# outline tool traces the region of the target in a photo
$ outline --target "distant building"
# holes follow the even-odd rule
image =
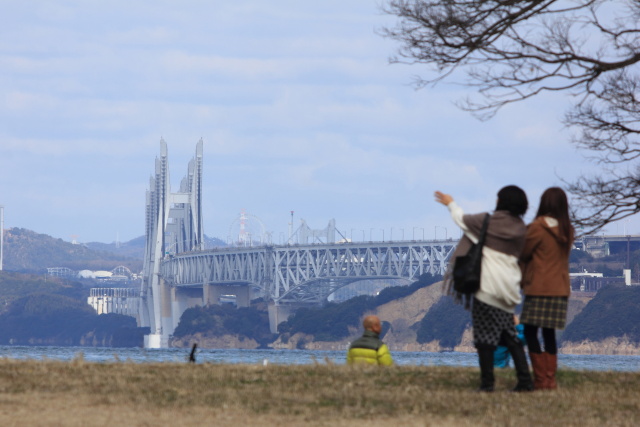
[[[605,286],[613,284],[624,284],[622,283],[630,284],[625,282],[625,277],[603,277],[603,273],[589,272],[585,271],[580,273],[570,273],[571,287],[572,291],[587,292],[596,292]]]
[[[99,282],[104,286],[106,285],[129,286],[140,279],[139,275],[132,273],[126,266],[119,266],[111,271],[103,271],[105,270],[94,271],[86,269],[78,271],[73,270],[66,267],[51,267],[47,268],[47,275],[55,277],[60,277],[76,279],[93,282]]]

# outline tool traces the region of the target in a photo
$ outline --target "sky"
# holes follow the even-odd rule
[[[284,240],[294,210],[294,229],[303,218],[312,229],[323,229],[333,217],[342,235],[355,241],[455,237],[460,236],[444,207],[433,202],[434,190],[450,193],[467,213],[493,210],[498,189],[513,183],[527,191],[531,207],[526,219],[532,219],[541,191],[593,168],[569,142],[571,135],[559,122],[572,99],[562,94],[546,95],[504,108],[492,119],[483,123],[454,105],[474,90],[451,81],[417,91],[411,84],[416,75],[429,76],[427,66],[388,64],[398,45],[380,36],[378,31],[395,20],[381,12],[379,1],[362,0],[310,2],[297,0],[171,1],[21,1],[0,0],[0,186],[0,205],[5,206],[5,228],[21,227],[68,241],[103,242],[126,241],[144,235],[145,195],[162,139],[167,142],[172,189],[176,192],[200,138],[204,143],[203,213],[205,234],[227,241],[238,233],[240,210],[250,215],[251,227],[271,233],[274,243]],[[636,219],[608,227],[610,232],[639,234],[640,223]]]

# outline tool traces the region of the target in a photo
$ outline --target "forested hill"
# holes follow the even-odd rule
[[[23,228],[11,228],[4,231],[4,249],[3,266],[4,270],[11,271],[42,274],[49,267],[65,267],[75,270],[111,270],[120,265],[124,265],[132,271],[142,271],[142,259],[137,259],[108,252],[94,250],[79,244],[74,244],[44,234],[40,234]]]
[[[426,351],[453,350],[459,346],[471,348],[471,320],[469,312],[442,293],[441,287],[424,280],[408,287],[388,288],[389,295],[396,294],[393,298],[378,299],[383,293],[378,297],[358,297],[340,304],[329,304],[323,308],[301,310],[280,326],[281,340],[284,344],[296,334],[304,334],[301,338],[304,342],[296,341],[296,346],[304,348],[310,344],[318,347],[318,342],[342,342],[361,333],[360,323],[364,314],[371,312],[378,314],[387,326],[383,332],[390,331],[384,339],[397,349],[427,349],[430,344],[432,349]],[[562,345],[569,351],[580,351],[607,354],[640,354],[640,286],[611,285],[603,287],[591,301],[578,297],[569,300],[568,327],[558,335]],[[583,350],[581,346],[584,341],[588,344]]]
[[[288,321],[279,324],[279,335],[269,333],[268,323],[267,304],[257,300],[252,302],[252,307],[239,309],[223,305],[216,305],[192,308],[185,311],[173,335],[172,346],[190,346],[192,342],[198,342],[202,346],[213,346],[240,345],[244,348],[252,348],[251,345],[264,347],[271,346],[274,341],[287,342],[290,336],[302,334],[316,341],[328,341],[339,340],[352,336],[355,331],[359,331],[363,315],[387,303],[410,296],[418,290],[438,282],[442,277],[425,274],[413,285],[385,288],[376,296],[359,296],[340,303],[328,303],[323,307],[299,309]],[[382,331],[386,332],[390,326],[390,322],[384,322]],[[232,336],[238,339],[232,340]]]
[[[640,286],[610,285],[601,289],[589,303],[574,319],[567,327],[562,336],[564,342],[601,341],[610,338],[621,338],[625,337],[631,342],[640,344]]]
[[[74,244],[63,240],[22,228],[11,228],[4,231],[4,270],[28,273],[44,273],[48,267],[65,267],[75,270],[111,270],[120,265],[124,265],[134,272],[138,272],[142,270],[145,247],[145,237],[143,236],[124,242],[101,243],[93,242],[82,244]],[[205,248],[208,249],[226,245],[219,239],[205,236]]]
[[[19,345],[56,345],[142,346],[143,333],[148,333],[148,328],[137,328],[134,317],[115,314],[99,315],[87,304],[88,289],[78,283],[58,278],[46,278],[42,275],[31,275],[5,271],[0,271],[0,345],[14,344]]]
[[[358,296],[341,303],[330,303],[321,308],[304,308],[299,310],[285,322],[281,323],[278,328],[284,339],[290,336],[300,333],[313,336],[317,341],[334,341],[343,339],[353,335],[353,331],[360,331],[362,318],[367,312],[371,312],[378,307],[395,300],[407,297],[421,289],[434,284],[442,280],[442,276],[433,276],[429,274],[425,274],[410,286],[401,286],[385,288],[376,296]],[[383,320],[383,334],[387,331],[391,325]]]
[[[84,299],[85,303],[88,295],[88,291],[78,284],[73,282],[59,279],[46,278],[42,275],[33,275],[7,271],[0,271],[0,315],[5,314],[15,300],[32,294],[47,295],[58,295],[80,300]]]

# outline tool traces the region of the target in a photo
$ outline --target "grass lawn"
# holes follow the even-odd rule
[[[528,393],[510,393],[516,379],[513,370],[497,370],[497,390],[493,393],[476,393],[479,371],[473,368],[397,366],[385,369],[326,364],[291,366],[270,365],[266,366],[219,364],[135,363],[89,363],[79,359],[70,362],[0,359],[0,426],[195,426],[210,425],[239,427],[244,425],[313,426],[426,426],[459,425],[544,426],[549,425],[568,426],[637,425],[640,420],[640,373],[602,372],[562,370],[558,373],[559,390]]]

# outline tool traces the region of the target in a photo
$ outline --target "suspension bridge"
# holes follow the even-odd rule
[[[443,274],[457,241],[453,240],[374,242],[353,243],[343,239],[341,243],[336,243],[335,221],[331,220],[326,228],[312,231],[304,222],[294,244],[290,239],[287,245],[266,244],[261,246],[229,247],[205,250],[202,216],[202,180],[203,146],[202,139],[197,143],[195,156],[189,163],[187,173],[181,182],[178,192],[171,192],[167,148],[165,141],[160,141],[160,157],[156,158],[155,174],[151,178],[146,197],[146,246],[138,318],[141,326],[150,328],[150,334],[145,337],[145,348],[168,348],[170,338],[185,310],[196,305],[220,304],[222,295],[235,295],[237,307],[249,306],[251,295],[258,295],[268,302],[270,327],[273,333],[277,331],[277,326],[299,307],[322,304],[330,294],[347,285],[361,280],[382,279],[398,279],[415,280],[423,273]]]

